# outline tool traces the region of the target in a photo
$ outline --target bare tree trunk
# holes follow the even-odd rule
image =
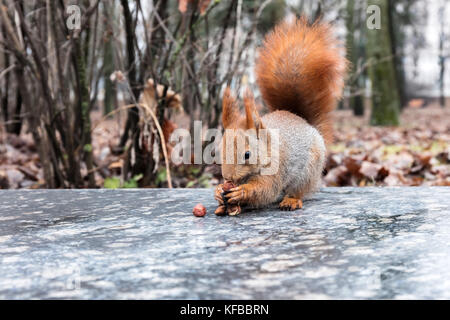
[[[190,125],[191,133],[194,127],[193,125],[197,115],[196,115],[198,103],[197,102],[197,98],[194,93],[197,79],[193,78],[189,70],[195,70],[194,52],[193,51],[192,45],[188,45],[185,51],[185,55],[187,60],[183,67],[182,91],[184,106],[190,117],[191,122]],[[189,39],[188,43],[191,44],[195,42],[195,36],[193,28],[193,24],[196,18],[196,13],[197,1],[189,2],[187,10],[183,17],[182,33],[187,33],[189,29]]]
[[[121,0],[125,22],[126,38],[127,64],[128,77],[132,92],[132,96],[129,104],[134,103],[138,101],[141,90],[137,81],[137,65],[135,47],[135,40],[134,21],[127,0]],[[119,147],[122,149],[124,147],[130,136],[134,138],[138,126],[139,116],[139,112],[137,107],[129,109],[125,129],[121,139]]]
[[[390,23],[388,8],[388,0],[369,0],[367,5],[376,5],[380,7],[381,11],[381,19],[382,23],[380,29],[376,29],[368,30],[368,39],[367,50],[370,60],[370,64],[369,73],[372,84],[372,104],[371,125],[399,125],[400,98],[396,81],[394,61],[394,56],[392,50],[390,35]]]
[[[441,26],[439,36],[439,64],[440,68],[439,75],[439,85],[440,97],[439,99],[441,107],[445,107],[446,104],[445,99],[445,81],[446,65],[446,61],[450,56],[446,56],[444,49],[444,44],[445,46],[447,36],[444,27],[446,21],[444,17],[444,14],[446,10],[446,5],[447,5],[446,1],[443,1],[440,7],[439,12],[439,22]]]
[[[355,116],[364,116],[364,106],[361,92],[360,83],[360,78],[363,75],[357,75],[358,70],[357,69],[359,57],[357,48],[357,44],[355,40],[355,4],[355,0],[348,0],[347,3],[346,13],[347,15],[346,19],[347,35],[347,58],[352,64],[352,73],[354,76],[353,82],[350,83],[351,93],[349,99],[349,105],[350,109],[352,109]],[[358,10],[356,14],[359,14]]]
[[[400,102],[400,111],[407,105],[406,86],[405,70],[403,62],[403,47],[398,45],[399,39],[399,34],[403,26],[398,22],[396,24],[396,20],[394,14],[396,10],[396,1],[392,0],[388,0],[389,25],[389,29],[391,45],[394,62],[395,77],[397,85]]]
[[[10,72],[4,75],[4,80],[0,84],[4,82],[4,88],[0,88],[0,98],[1,110],[3,114],[3,119],[7,124],[9,120],[9,96]],[[9,53],[5,50],[3,50],[3,57],[2,62],[4,69],[2,70],[7,70],[10,66],[10,57]],[[6,37],[6,30],[3,24],[0,29],[2,35],[2,39]],[[8,133],[8,125],[6,125],[6,130]]]
[[[115,70],[114,65],[114,51],[112,41],[111,39],[108,39],[105,44],[104,67],[104,76],[103,76],[105,88],[104,103],[104,114],[106,115],[108,114],[117,108],[117,103],[116,88],[115,84],[111,81],[110,77]]]

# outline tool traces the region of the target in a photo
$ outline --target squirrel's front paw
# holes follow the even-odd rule
[[[231,189],[229,193],[225,194],[225,196],[227,199],[227,203],[232,204],[242,204],[249,200],[250,194],[250,187],[247,183],[242,185],[235,188]]]
[[[224,202],[222,197],[223,191],[223,184],[221,184],[216,187],[214,195],[215,200],[219,202],[220,205],[224,205]]]

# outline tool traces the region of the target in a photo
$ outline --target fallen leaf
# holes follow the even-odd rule
[[[351,174],[347,169],[345,166],[340,166],[331,170],[330,170],[324,179],[328,186],[341,186],[346,185],[349,180],[351,176]]]
[[[381,165],[366,161],[364,161],[361,166],[359,172],[359,173],[368,178],[374,180],[376,179],[382,167]]]

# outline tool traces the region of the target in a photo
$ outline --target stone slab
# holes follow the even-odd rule
[[[279,211],[276,207],[245,213],[236,217],[216,217],[213,213],[216,205],[211,190],[190,189],[180,190],[149,189],[139,190],[54,190],[0,191],[0,299],[328,299],[450,299],[450,188],[431,188],[326,188],[306,202],[304,209],[294,212]],[[197,202],[203,203],[209,211],[205,218],[196,218],[190,213]]]

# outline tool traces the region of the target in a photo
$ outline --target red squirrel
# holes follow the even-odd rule
[[[257,133],[262,129],[279,129],[279,142],[278,169],[275,174],[265,175],[260,173],[264,165],[258,161],[256,164],[248,164],[249,148],[234,151],[236,156],[233,163],[226,163],[226,145],[232,143],[236,146],[236,141],[227,141],[226,134],[222,141],[222,174],[224,179],[239,185],[223,195],[223,184],[216,187],[215,198],[223,207],[225,199],[226,204],[248,205],[254,207],[261,207],[277,202],[282,210],[294,210],[302,208],[304,198],[310,195],[319,188],[326,158],[326,145],[330,144],[333,138],[331,114],[342,95],[345,74],[348,63],[338,41],[333,35],[329,24],[322,22],[311,24],[303,17],[290,22],[285,21],[276,26],[265,38],[264,45],[260,48],[255,70],[257,81],[262,97],[270,112],[262,117],[259,116],[253,96],[248,89],[244,98],[245,116],[240,114],[238,104],[230,89],[226,88],[222,99],[223,110],[222,121],[224,129],[254,129]],[[242,157],[247,161],[238,163],[238,157]]]

